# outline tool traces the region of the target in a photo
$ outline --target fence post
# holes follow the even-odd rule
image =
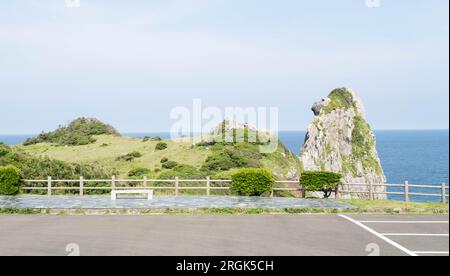
[[[446,205],[447,200],[446,199],[446,184],[444,183],[442,183],[441,194],[442,192],[442,201],[443,205]]]
[[[148,186],[148,180],[147,176],[144,176],[143,183],[143,185],[146,189]]]
[[[48,177],[47,186],[47,193],[49,197],[52,195],[52,177],[50,176]]]
[[[301,192],[301,196],[302,198],[306,198],[306,191],[304,187],[300,182],[300,180],[298,180],[299,182],[299,187],[300,187],[299,191]]]
[[[111,190],[114,191],[116,190],[116,177],[114,176],[112,176],[111,183]]]
[[[207,184],[206,182],[207,186],[207,196],[210,196],[210,189],[211,185],[210,181],[210,177],[208,175],[207,180]]]
[[[84,196],[84,179],[82,175],[80,178],[80,191],[79,189],[80,196]]]
[[[338,185],[335,189],[335,199],[338,200],[340,199],[339,187]]]
[[[369,183],[369,200],[374,200],[374,194],[373,183]]]
[[[408,208],[409,200],[409,182],[407,181],[405,181],[404,188],[405,203],[407,208]]]
[[[270,196],[272,199],[274,196],[274,188],[272,188]]]
[[[179,194],[179,177],[176,177],[175,180],[175,196],[178,196]]]

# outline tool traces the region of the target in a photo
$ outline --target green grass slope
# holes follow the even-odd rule
[[[160,141],[154,141],[150,139],[141,139],[112,135],[93,136],[93,143],[85,145],[73,146],[45,142],[29,145],[20,145],[15,147],[16,151],[24,152],[35,157],[46,157],[71,163],[87,164],[106,168],[117,172],[119,177],[129,177],[129,171],[142,172],[132,176],[139,177],[147,176],[155,179],[161,175],[168,175],[167,171],[178,170],[183,171],[183,169],[163,165],[162,161],[176,162],[175,165],[192,167],[196,175],[207,175],[218,178],[227,178],[230,172],[240,167],[262,167],[274,172],[278,178],[283,180],[295,178],[300,171],[301,167],[299,159],[285,148],[281,143],[276,152],[268,154],[260,154],[258,146],[253,144],[244,142],[232,144],[200,145],[194,146],[190,139],[184,139]],[[168,148],[157,150],[157,143],[166,143]],[[133,156],[130,158],[122,158],[127,156]],[[228,164],[224,168],[223,163]]]

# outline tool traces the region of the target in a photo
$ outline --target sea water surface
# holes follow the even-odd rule
[[[384,130],[375,132],[377,139],[377,147],[387,179],[389,184],[401,184],[407,181],[413,184],[434,185],[438,186],[442,183],[449,183],[449,130],[412,130],[408,131],[402,130]],[[306,131],[281,131],[279,134],[280,139],[294,154],[299,154],[305,138]],[[0,141],[10,145],[19,144],[34,135],[0,135]],[[144,133],[124,134],[131,137],[158,136],[164,139],[171,138],[169,133],[159,132],[161,133]],[[413,196],[412,201],[439,201],[441,198],[427,197],[419,197]],[[440,193],[440,190],[430,190],[412,189],[412,192]],[[389,196],[390,199],[402,200],[402,196]],[[398,189],[391,189],[392,192]]]

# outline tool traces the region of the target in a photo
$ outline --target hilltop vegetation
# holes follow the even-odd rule
[[[90,118],[79,118],[70,123],[68,126],[60,126],[56,131],[41,134],[37,137],[29,139],[23,144],[27,146],[42,143],[52,143],[61,146],[77,146],[91,144],[97,140],[92,136],[99,135],[120,135],[112,126],[103,123],[96,119]]]
[[[330,103],[324,108],[324,112],[325,114],[329,113],[334,110],[339,109],[344,109],[344,110],[352,108],[356,108],[353,96],[349,90],[345,88],[339,88],[334,90],[329,94],[328,98],[330,99]]]

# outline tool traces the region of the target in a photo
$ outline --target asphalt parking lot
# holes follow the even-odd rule
[[[379,216],[375,215],[369,216],[359,215],[347,216],[341,215],[342,218],[346,219],[377,237],[381,240],[400,250],[407,255],[412,256],[449,256],[449,231],[448,216]],[[384,254],[380,251],[380,255]]]
[[[449,256],[449,217],[445,215],[237,215],[164,215],[142,216],[31,216],[12,215],[0,217],[0,255],[30,255],[34,256],[59,255],[102,255],[197,256],[283,256],[289,255],[303,256]]]

